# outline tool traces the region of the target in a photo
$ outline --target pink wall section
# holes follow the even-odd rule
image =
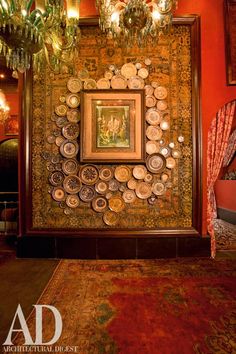
[[[215,193],[216,197],[217,207],[223,208],[231,210],[236,211],[236,181],[232,180],[219,180],[216,182],[215,189]]]

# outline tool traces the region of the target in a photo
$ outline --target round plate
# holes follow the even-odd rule
[[[151,85],[153,88],[157,88],[159,85],[157,81],[153,81],[152,80]]]
[[[64,117],[59,117],[57,118],[55,124],[56,122],[57,127],[61,128],[68,122],[66,117],[62,116]]]
[[[93,165],[83,165],[85,166],[81,167],[79,174],[80,178],[83,183],[88,185],[92,185],[96,183],[99,177],[99,173],[97,167]]]
[[[97,212],[103,212],[107,209],[108,203],[107,199],[105,197],[101,196],[99,196],[95,197],[92,201],[92,205],[93,209]]]
[[[155,195],[160,196],[158,195],[162,195],[164,194],[166,189],[164,184],[161,182],[156,182],[152,184],[152,191]]]
[[[154,107],[156,104],[156,98],[153,96],[151,96],[147,95],[145,101],[146,107]]]
[[[79,146],[77,142],[76,141],[68,140],[64,140],[60,146],[60,152],[64,157],[71,158],[75,157],[78,153],[79,149]]]
[[[64,179],[64,176],[62,172],[60,171],[56,171],[52,173],[49,178],[50,183],[54,186],[58,186],[61,185]]]
[[[141,77],[137,76],[133,76],[135,77],[131,77],[128,81],[128,85],[129,89],[143,89],[145,84],[144,80]]]
[[[133,176],[137,179],[144,179],[145,175],[146,175],[147,171],[146,167],[143,165],[136,165],[133,170]]]
[[[158,110],[162,111],[166,110],[168,106],[167,101],[163,100],[158,100],[156,105]]]
[[[97,88],[100,89],[109,89],[110,87],[110,82],[109,80],[105,78],[102,78],[98,80],[97,83]]]
[[[159,143],[157,141],[149,140],[151,141],[147,141],[146,146],[146,152],[150,155],[154,153],[160,152],[159,151]]]
[[[72,77],[68,80],[67,85],[67,87],[70,92],[72,93],[76,93],[80,92],[80,91],[82,88],[82,83],[80,79],[78,78]]]
[[[61,187],[55,187],[52,192],[52,196],[54,200],[59,201],[64,201],[66,196],[65,190]]]
[[[161,129],[159,128],[161,127],[153,126],[149,126],[146,131],[146,135],[149,140],[160,140],[161,138],[163,133]]]
[[[162,120],[160,123],[160,128],[165,131],[166,129],[167,131],[170,127],[170,125],[169,121],[165,120]]]
[[[82,201],[86,202],[90,202],[94,199],[95,195],[95,191],[93,187],[89,186],[82,185],[81,190],[79,192],[79,196]]]
[[[156,153],[154,153],[156,154],[152,154],[147,157],[146,164],[148,170],[153,173],[159,173],[163,171],[166,165],[166,161],[162,154]]]
[[[126,89],[127,87],[127,79],[123,76],[118,74],[118,75],[113,76],[111,80],[111,87],[114,89]]]
[[[99,172],[99,176],[101,180],[108,181],[112,179],[113,175],[113,170],[109,167],[105,167],[101,168]]]
[[[84,81],[84,89],[90,90],[91,89],[95,89],[97,88],[97,84],[95,80],[93,79],[88,79]]]
[[[168,94],[167,90],[166,88],[162,86],[157,86],[159,87],[156,87],[154,91],[154,95],[157,99],[162,100],[166,98]]]
[[[133,178],[131,178],[127,183],[128,188],[133,190],[134,189],[136,188],[137,184],[137,180],[136,180]]]
[[[84,81],[89,78],[89,74],[88,70],[84,69],[83,69],[78,72],[78,76],[80,79],[80,80]]]
[[[166,160],[166,167],[170,169],[174,168],[176,164],[176,162],[174,158],[172,157],[168,157]]]
[[[170,155],[170,148],[165,146],[163,146],[162,148],[161,146],[159,153],[160,151],[160,155],[161,154],[165,157],[171,156]]]
[[[149,173],[148,172],[145,176],[144,181],[148,183],[152,182],[153,179],[153,175]]]
[[[119,218],[116,212],[109,210],[105,211],[105,212],[103,216],[103,220],[106,225],[113,226],[117,224],[119,220]]]
[[[136,199],[136,195],[134,191],[129,189],[128,189],[126,190],[125,190],[122,196],[123,200],[124,198],[125,203],[134,203]]]
[[[71,93],[66,95],[66,101],[67,105],[71,108],[77,108],[79,106],[80,102],[80,96],[78,94],[74,93]]]
[[[136,63],[135,65],[137,69],[141,69],[142,65],[141,63]]]
[[[81,188],[81,182],[78,176],[76,175],[69,175],[64,179],[63,186],[66,192],[71,194],[75,194],[79,192]]]
[[[132,173],[129,167],[124,165],[123,165],[116,167],[115,172],[115,178],[120,182],[127,182],[131,177]]]
[[[121,73],[124,77],[128,79],[136,75],[137,71],[137,69],[135,65],[131,63],[127,63],[123,65],[121,69]]]
[[[136,187],[135,191],[137,196],[141,199],[145,199],[149,198],[152,194],[152,189],[151,185],[145,182],[139,182]]]
[[[161,181],[165,183],[169,178],[169,175],[166,173],[162,173],[161,176]]]
[[[181,151],[177,149],[173,149],[172,152],[172,157],[176,158],[180,158],[181,156]]]
[[[109,80],[111,80],[114,74],[113,75],[113,71],[109,70],[108,70],[104,73],[104,77]]]
[[[54,108],[55,113],[59,116],[65,116],[67,112],[67,108],[68,109],[66,105],[62,104],[55,106],[55,110]]]
[[[67,118],[69,122],[75,123],[79,122],[80,118],[80,113],[78,109],[70,109],[69,111],[68,109],[66,116],[67,114]]]
[[[151,59],[147,58],[144,60],[145,65],[150,66],[152,62]]]
[[[150,85],[145,85],[144,90],[145,88],[145,94],[148,96],[152,96],[154,91],[154,88]]]
[[[161,121],[161,115],[157,110],[153,109],[149,109],[146,113],[145,118],[147,122],[151,125],[158,125]]]
[[[106,194],[106,193],[108,190],[108,184],[104,181],[98,181],[95,185],[95,191],[96,189],[97,193],[102,194]]]
[[[78,124],[69,122],[64,127],[63,125],[62,132],[63,136],[67,139],[71,140],[76,139],[79,135],[79,128]]]
[[[65,141],[64,137],[62,137],[61,135],[57,137],[56,136],[55,143],[58,147],[62,145],[61,144]]]
[[[110,210],[117,212],[117,213],[122,211],[125,207],[125,204],[123,198],[121,196],[117,195],[118,196],[114,196],[109,199],[108,204]]]
[[[142,68],[138,70],[138,77],[139,75],[142,79],[146,79],[148,77],[149,73],[147,69],[146,68]]]
[[[119,189],[120,184],[117,180],[113,179],[112,178],[109,182],[109,190],[115,192],[113,191],[118,191]]]
[[[73,208],[75,208],[79,206],[79,199],[78,195],[70,194],[72,195],[68,195],[66,199],[66,203],[68,207]]]
[[[79,165],[76,159],[67,159],[63,161],[62,165],[62,169],[64,173],[68,175],[71,174],[76,174],[78,170]]]

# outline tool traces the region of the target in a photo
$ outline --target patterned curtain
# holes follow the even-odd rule
[[[212,257],[215,257],[215,248],[216,250],[213,222],[217,216],[216,207],[216,203],[214,191],[214,186],[220,171],[228,144],[231,129],[235,110],[236,101],[232,101],[223,106],[218,112],[216,116],[213,120],[209,129],[208,134],[207,166],[207,226],[208,232],[211,237],[211,253]]]
[[[235,153],[236,149],[236,128],[231,134],[229,138],[228,144],[225,155],[223,161],[223,167],[227,167],[230,163]]]

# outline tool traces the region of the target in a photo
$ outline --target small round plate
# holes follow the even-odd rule
[[[137,179],[144,179],[147,172],[147,170],[145,166],[143,165],[136,165],[133,170],[133,176]]]
[[[164,147],[161,147],[159,153],[160,151],[160,155],[161,154],[165,157],[166,157],[170,156],[170,152],[171,152],[170,148],[166,146],[162,146]]]
[[[150,58],[146,58],[144,61],[145,65],[150,66],[152,62]]]
[[[54,110],[57,115],[58,116],[62,117],[66,115],[67,111],[67,109],[68,109],[66,105],[62,104],[58,104],[60,105],[55,106]]]
[[[172,153],[172,157],[176,158],[180,158],[181,156],[181,151],[177,149],[173,149],[171,155]]]
[[[98,180],[100,181],[96,182],[95,187],[95,191],[96,189],[97,193],[102,194],[106,194],[106,193],[108,190],[108,184],[104,181]]]
[[[72,195],[68,195],[66,198],[66,202],[67,206],[71,208],[75,208],[78,207],[80,202],[79,203],[79,198],[77,194],[70,194]]]
[[[164,184],[169,178],[169,175],[166,173],[162,173],[161,176],[161,180]]]
[[[147,157],[146,164],[148,170],[153,173],[158,173],[162,172],[165,169],[166,165],[166,161],[162,154],[156,153],[154,154],[152,154]]]
[[[61,135],[57,137],[56,136],[55,143],[59,148],[64,141],[65,141],[64,136],[63,138]]]
[[[63,125],[62,132],[63,136],[67,139],[72,140],[76,139],[79,135],[79,126],[78,124],[69,122],[64,127]]]
[[[63,186],[66,192],[71,194],[75,194],[79,192],[81,188],[81,182],[78,176],[76,175],[69,175],[64,179]]]
[[[113,76],[111,80],[111,87],[114,89],[126,89],[127,87],[127,79],[122,75],[118,74],[118,75]]]
[[[154,91],[154,88],[150,85],[145,85],[144,90],[145,88],[145,95],[150,96],[152,96]]]
[[[80,192],[79,190],[79,196],[82,201],[86,202],[90,202],[94,199],[95,195],[95,191],[93,187],[91,186],[83,185],[81,188]]]
[[[105,211],[105,212],[103,216],[103,220],[105,224],[109,226],[113,226],[117,224],[119,220],[118,214],[116,212],[109,210]]]
[[[66,117],[62,116],[64,117],[58,117],[55,122],[57,126],[57,127],[61,128],[68,122]]]
[[[61,185],[64,179],[64,176],[62,172],[60,171],[55,171],[50,175],[49,179],[50,183],[54,186],[58,186]]]
[[[132,190],[134,190],[136,188],[137,184],[137,180],[132,177],[127,183],[128,188]]]
[[[157,86],[159,87],[156,87],[154,91],[154,95],[157,99],[162,100],[166,98],[168,94],[167,90],[166,88],[162,86]]]
[[[101,168],[99,172],[99,176],[101,180],[107,181],[111,180],[113,176],[113,172],[112,168],[108,167],[104,167],[102,168]]]
[[[76,174],[78,170],[79,165],[77,160],[75,159],[67,159],[63,161],[62,165],[62,169],[64,173],[68,175],[71,174]]]
[[[144,181],[148,183],[152,182],[153,179],[153,175],[149,173],[148,172],[145,176]]]
[[[164,131],[169,129],[170,128],[170,124],[168,120],[164,120],[164,118],[160,123],[160,128]]]
[[[142,199],[146,199],[150,197],[152,194],[152,189],[151,185],[146,182],[139,182],[136,187],[135,192],[138,197],[138,198]]]
[[[66,101],[67,105],[71,108],[77,108],[79,106],[80,102],[80,96],[78,94],[74,93],[71,93],[66,95]]]
[[[143,79],[141,77],[137,76],[135,76],[131,77],[128,81],[128,85],[129,89],[143,89],[145,85],[145,83]]]
[[[158,182],[154,182],[152,185],[152,192],[157,196],[162,195],[164,194],[166,189],[164,183],[163,183],[159,181]]]
[[[79,146],[77,142],[72,140],[64,140],[60,146],[60,152],[63,156],[67,158],[71,158],[75,157],[78,153],[79,149]]]
[[[166,160],[166,167],[170,169],[174,168],[176,164],[176,162],[174,158],[172,157],[168,157]]]
[[[84,69],[83,69],[78,72],[78,76],[82,82],[83,81],[84,81],[88,79],[89,78],[89,74],[88,70]]]
[[[150,108],[152,109],[149,109],[146,113],[145,118],[147,122],[151,125],[158,125],[161,121],[161,115],[157,110]]]
[[[113,71],[109,70],[108,70],[104,73],[104,77],[109,80],[111,80],[114,74]]]
[[[153,88],[157,88],[159,85],[157,81],[153,81],[152,80],[151,85]]]
[[[112,197],[111,197],[108,202],[109,209],[118,213],[119,212],[120,212],[125,208],[125,204],[123,198],[121,196],[117,195]]]
[[[149,126],[146,130],[146,135],[149,140],[160,140],[163,134],[162,129],[161,131],[160,127],[154,126]]]
[[[69,122],[76,123],[80,121],[80,113],[78,109],[69,109],[67,112],[67,118]]]
[[[84,89],[88,90],[95,89],[97,88],[97,84],[95,80],[93,79],[86,79],[84,82]]]
[[[147,141],[146,146],[146,152],[150,155],[154,153],[160,152],[159,151],[159,143],[157,141],[149,140],[151,141]]]
[[[129,189],[128,189],[126,190],[125,190],[122,196],[123,200],[124,198],[125,203],[134,203],[136,199],[136,195],[134,191]]]
[[[53,199],[57,201],[64,201],[66,197],[66,195],[65,190],[61,187],[55,187],[52,191],[51,196],[52,194]]]
[[[99,178],[99,173],[97,167],[93,165],[88,165],[90,164],[86,165],[85,165],[80,169],[79,174],[81,180],[84,184],[91,185],[95,184]]]
[[[121,73],[124,77],[128,79],[136,75],[137,71],[137,69],[135,65],[131,63],[127,63],[123,65],[121,69]]]
[[[156,105],[157,109],[161,111],[165,111],[168,107],[167,101],[163,100],[158,100]]]
[[[98,80],[97,83],[97,88],[100,89],[109,89],[110,87],[110,82],[109,80],[105,78],[102,78]]]
[[[108,203],[107,199],[105,197],[101,196],[99,196],[95,197],[92,201],[92,205],[93,209],[97,212],[103,212],[107,209]]]
[[[156,104],[156,98],[153,96],[151,96],[147,95],[145,101],[146,107],[149,107],[150,108],[155,106]]]
[[[80,92],[80,89],[81,91],[83,85],[80,79],[75,77],[72,77],[68,80],[67,85],[68,90],[72,93],[76,93]]]
[[[142,79],[146,79],[148,77],[149,73],[147,69],[146,68],[142,68],[138,70],[138,77],[139,75]]]
[[[120,182],[127,182],[131,177],[132,173],[129,167],[124,165],[119,165],[121,166],[116,167],[115,172],[115,178]]]
[[[118,191],[120,186],[120,184],[117,180],[113,179],[112,179],[110,180],[109,181],[109,190],[113,192]]]

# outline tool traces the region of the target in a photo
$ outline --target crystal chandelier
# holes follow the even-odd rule
[[[177,5],[177,0],[152,0],[154,1],[146,0],[96,0],[96,5],[100,14],[100,27],[102,31],[119,43],[122,43],[128,46],[138,45],[139,47],[144,46],[149,42],[157,40],[159,35],[163,33],[167,33],[172,22],[172,13]]]
[[[67,0],[65,5],[63,0],[0,0],[0,50],[6,58],[6,63],[9,68],[23,72],[30,68],[32,59],[35,68],[39,71],[45,59],[53,70],[59,70],[61,62],[71,62],[79,35],[78,21],[79,19],[79,6],[80,0]]]
[[[1,89],[0,92],[0,123],[3,124],[4,124],[4,123],[9,116],[9,113],[10,109],[7,103],[5,95]]]

